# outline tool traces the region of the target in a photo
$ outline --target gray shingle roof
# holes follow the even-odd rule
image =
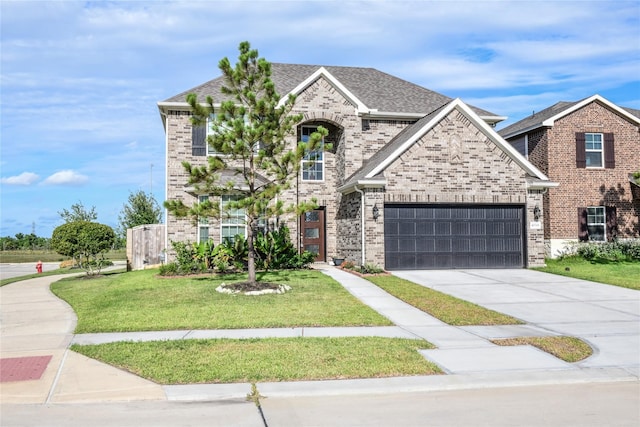
[[[518,133],[518,132],[526,129],[530,129],[542,126],[542,123],[546,120],[558,114],[581,101],[571,102],[561,101],[545,109],[519,121],[498,131],[498,133],[502,136]]]
[[[621,107],[625,110],[631,114],[639,118],[640,118],[640,110],[626,107]]]
[[[351,92],[356,97],[370,109],[382,112],[390,112],[414,114],[427,114],[453,99],[446,96],[372,68],[309,65],[272,63],[272,79],[279,94],[284,97],[320,68],[323,67]],[[207,96],[212,96],[215,102],[225,101],[220,92],[220,88],[224,82],[222,76],[166,99],[164,102],[185,102],[186,94],[195,93],[203,102]],[[477,115],[495,117],[496,114],[475,107],[471,107]]]
[[[545,121],[569,109],[577,104],[581,103],[591,98],[595,98],[604,99],[596,95],[578,101],[572,102],[561,101],[541,111],[519,121],[498,131],[499,134],[504,137],[509,136],[511,137],[523,132],[541,127]],[[617,107],[626,111],[636,117],[640,118],[640,110],[623,107]]]

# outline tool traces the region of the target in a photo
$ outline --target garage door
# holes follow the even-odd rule
[[[385,205],[384,225],[385,229],[385,268],[389,270],[412,269],[499,268],[522,268],[524,264],[524,238],[523,215],[524,210],[522,206],[434,205]]]

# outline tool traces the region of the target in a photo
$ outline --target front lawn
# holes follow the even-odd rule
[[[84,346],[74,345],[72,350],[132,372],[142,377],[161,384],[179,384],[257,382],[391,377],[398,376],[442,374],[442,370],[419,354],[418,350],[433,348],[431,344],[422,340],[356,337],[352,338],[305,338],[233,340],[229,339],[211,340],[190,340],[151,342],[121,342],[108,344]]]
[[[546,259],[547,267],[534,268],[535,270],[555,274],[624,287],[636,290],[640,290],[640,262],[623,262],[590,261],[577,257],[569,257],[562,259]]]
[[[208,275],[197,277],[176,277],[166,278],[157,276],[158,270],[143,270],[91,279],[81,278],[66,278],[52,284],[51,288],[54,293],[72,306],[78,317],[77,333],[118,332],[169,330],[214,329],[344,326],[392,326],[390,321],[362,303],[350,294],[338,283],[320,272],[312,270],[269,272],[263,275],[259,280],[292,286],[292,290],[283,295],[270,295],[252,296],[220,294],[214,290],[219,284],[246,280],[246,275],[239,274],[222,276]]]

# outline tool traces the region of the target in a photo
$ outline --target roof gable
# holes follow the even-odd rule
[[[450,113],[455,110],[460,112],[477,128],[528,174],[536,180],[539,186],[541,181],[553,185],[544,174],[521,155],[483,120],[460,99],[456,99],[435,110],[407,128],[369,159],[362,167],[346,180],[345,184],[337,190],[345,192],[357,186],[365,186],[371,183],[380,184],[381,176],[385,169],[399,158],[414,144],[432,129]]]
[[[597,94],[579,101],[573,102],[559,102],[529,117],[515,123],[499,131],[504,138],[511,138],[526,132],[543,127],[552,127],[556,121],[561,119],[593,102],[599,102],[633,123],[640,124],[640,115],[634,114],[634,110],[620,107]]]

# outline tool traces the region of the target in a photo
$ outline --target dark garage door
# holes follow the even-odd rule
[[[385,205],[384,219],[385,239],[385,268],[389,270],[414,269],[498,268],[522,268],[524,264],[523,206],[489,206],[467,205],[449,206],[437,205]]]

